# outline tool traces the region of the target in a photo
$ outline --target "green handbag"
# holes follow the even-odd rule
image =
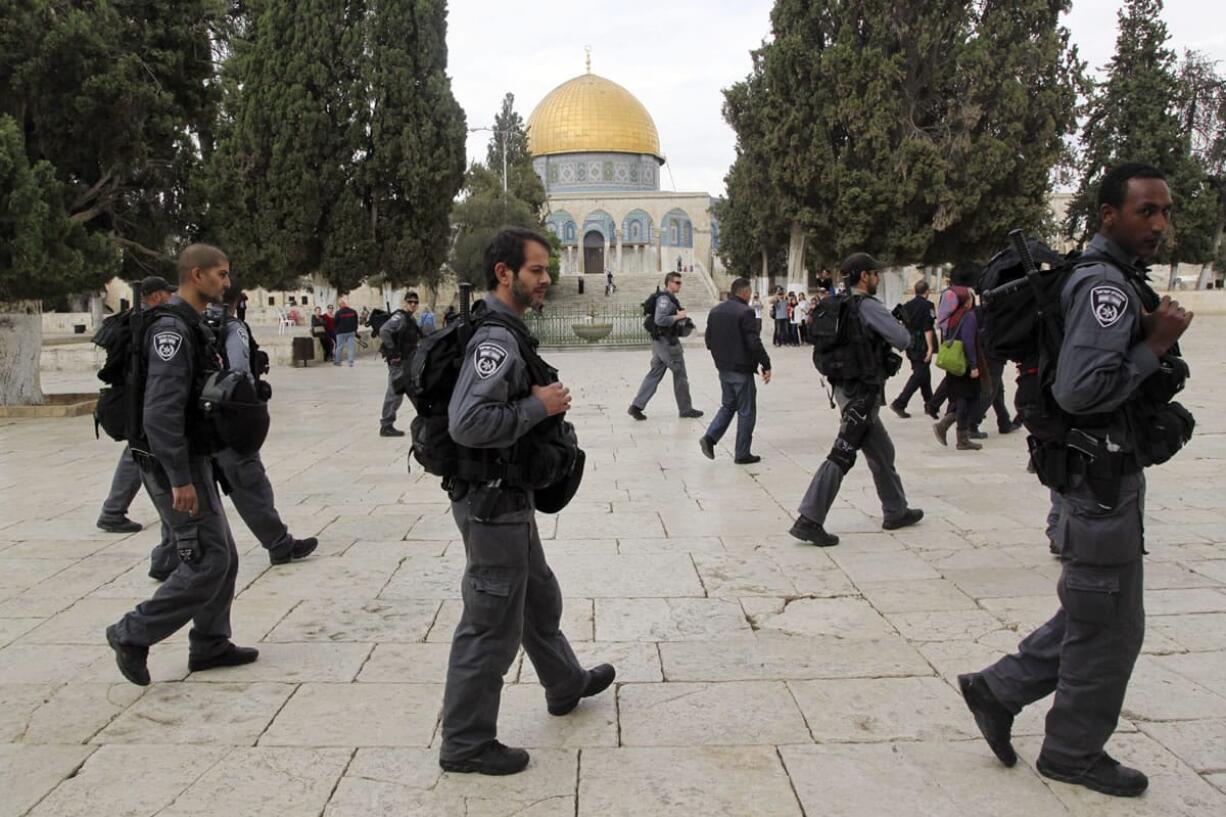
[[[936,360],[936,366],[953,376],[960,377],[966,375],[968,368],[968,362],[963,341],[955,339],[942,342],[939,349]]]

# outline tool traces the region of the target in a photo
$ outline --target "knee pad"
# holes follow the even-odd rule
[[[844,476],[850,471],[856,461],[856,447],[852,445],[840,435],[835,440],[831,450],[826,459],[835,464]]]
[[[867,406],[856,400],[846,405],[842,415],[839,438],[847,443],[854,450],[859,448],[872,425],[871,413]]]

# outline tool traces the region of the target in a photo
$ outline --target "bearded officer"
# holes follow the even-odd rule
[[[615,669],[606,663],[585,671],[559,627],[562,610],[562,591],[547,564],[536,525],[533,492],[499,480],[470,479],[452,486],[452,511],[465,545],[467,561],[462,586],[463,612],[453,638],[443,704],[440,766],[447,771],[500,775],[520,772],[530,761],[526,750],[507,747],[496,740],[502,680],[522,644],[544,687],[548,711],[554,716],[568,715],[583,698],[604,691],[614,681]],[[527,308],[541,305],[549,285],[549,244],[543,236],[524,229],[507,229],[494,236],[485,252],[486,310],[511,327],[479,323],[469,343],[448,410],[450,435],[458,445],[492,453],[512,447],[546,418],[565,413],[570,407],[570,392],[559,383],[533,385],[516,336],[529,337],[521,317]]]
[[[142,413],[143,439],[132,443],[143,480],[163,523],[173,531],[181,562],[150,600],[143,602],[106,630],[107,641],[114,651],[120,672],[132,683],[143,686],[151,683],[146,661],[149,647],[167,638],[189,622],[189,668],[192,672],[250,663],[258,658],[258,650],[236,646],[231,639],[230,613],[238,567],[238,553],[223,510],[209,455],[218,444],[208,419],[202,416],[198,399],[208,370],[220,368],[208,329],[201,324],[204,307],[222,297],[229,275],[229,263],[222,250],[203,243],[186,247],[178,258],[179,291],[167,304],[179,314],[161,316],[145,333],[147,369]]]
[[[980,672],[959,676],[959,685],[983,735],[998,758],[1009,767],[1017,761],[1010,737],[1013,718],[1027,705],[1055,693],[1036,767],[1044,776],[1115,796],[1139,796],[1148,786],[1147,776],[1114,760],[1103,748],[1117,726],[1131,672],[1141,649],[1144,631],[1142,567],[1145,478],[1136,455],[1147,450],[1145,425],[1127,421],[1121,413],[1146,396],[1147,380],[1164,377],[1163,362],[1194,317],[1165,296],[1152,312],[1144,310],[1139,295],[1148,290],[1140,263],[1156,255],[1169,225],[1173,199],[1161,172],[1144,164],[1124,164],[1106,173],[1098,193],[1100,228],[1089,244],[1089,252],[1110,259],[1075,269],[1062,289],[1061,302],[1065,331],[1051,394],[1075,425],[1102,443],[1101,454],[1089,460],[1072,451],[1068,456],[1069,484],[1052,508],[1057,517],[1053,535],[1063,564],[1057,587],[1060,606],[1055,616],[1021,641],[1017,651]],[[1114,497],[1102,498],[1104,484],[1114,489]]]
[[[318,541],[314,536],[299,540],[292,536],[276,509],[274,493],[258,451],[243,455],[230,447],[224,447],[215,454],[214,463],[220,470],[228,496],[246,525],[268,553],[271,566],[281,565],[305,558],[317,549]],[[221,306],[209,306],[210,320],[219,326],[219,340],[224,351],[224,359],[228,370],[243,373],[254,385],[257,379],[251,358],[250,326],[234,314],[242,292],[241,286],[232,276]],[[155,568],[172,570],[177,564],[177,555],[171,546],[154,555]]]

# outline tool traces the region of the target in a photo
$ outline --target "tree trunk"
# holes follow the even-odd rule
[[[788,285],[794,282],[804,284],[806,280],[805,275],[804,254],[806,239],[805,233],[801,225],[797,223],[792,223],[789,240],[787,281]]]
[[[1212,263],[1203,263],[1198,277],[1196,289],[1201,290],[1212,288],[1212,282],[1213,278],[1212,273],[1213,267]]]
[[[37,301],[18,301],[14,302],[0,302],[0,405],[37,405],[43,403],[40,376],[40,363],[42,334],[41,317],[41,303]]]
[[[770,276],[769,263],[769,255],[766,247],[761,247],[761,277],[765,278],[769,281]]]
[[[1170,270],[1168,280],[1167,291],[1175,290],[1176,280],[1178,276],[1179,262],[1175,262],[1170,265]]]

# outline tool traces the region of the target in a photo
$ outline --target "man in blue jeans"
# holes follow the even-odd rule
[[[336,338],[333,362],[334,366],[340,366],[342,357],[347,348],[350,367],[354,366],[356,334],[359,327],[359,317],[357,312],[347,305],[346,299],[339,300],[340,307],[334,315]]]
[[[705,334],[705,341],[719,373],[722,394],[721,405],[700,443],[701,450],[708,459],[714,459],[714,447],[729,428],[734,412],[738,417],[734,462],[738,464],[758,463],[761,458],[751,452],[753,431],[756,421],[756,393],[755,374],[760,368],[764,384],[771,381],[771,362],[761,341],[759,326],[749,302],[751,286],[746,278],[738,278],[733,281],[730,292],[731,297],[717,306],[709,313]]]

